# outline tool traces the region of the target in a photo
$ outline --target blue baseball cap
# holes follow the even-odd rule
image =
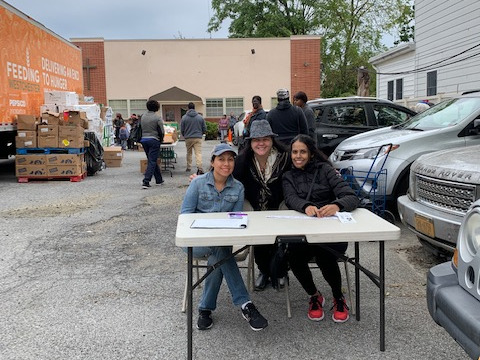
[[[226,152],[232,152],[234,155],[235,156],[237,155],[236,151],[229,145],[225,143],[220,143],[215,146],[211,153],[211,156],[218,156]]]

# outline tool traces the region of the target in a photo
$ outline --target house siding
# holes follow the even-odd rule
[[[379,73],[408,71],[415,70],[411,75],[404,74],[404,98],[411,98],[410,106],[415,103],[417,99],[427,98],[427,72],[432,71],[437,71],[437,102],[440,98],[456,95],[468,90],[480,89],[480,20],[480,1],[476,0],[415,0],[415,51],[409,53],[377,60],[380,56],[376,56],[372,62]],[[403,75],[377,75],[377,96],[387,98],[387,82],[393,80]],[[474,45],[479,47],[470,50]]]

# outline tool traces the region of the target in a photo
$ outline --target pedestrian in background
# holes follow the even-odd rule
[[[142,187],[143,189],[147,189],[151,187],[150,182],[153,176],[155,177],[156,185],[161,185],[164,181],[162,177],[160,169],[157,163],[157,160],[159,156],[160,148],[165,133],[162,118],[157,113],[160,107],[158,101],[154,100],[148,100],[146,106],[148,111],[142,115],[140,122],[142,130],[142,137],[140,141],[147,157],[147,168],[145,172]]]
[[[226,114],[225,113],[219,121],[220,140],[225,143],[225,139],[228,133],[229,125],[229,121],[227,118]]]
[[[307,103],[308,99],[306,93],[302,91],[298,91],[294,96],[293,100],[293,104],[299,107],[303,110],[305,117],[307,121],[308,129],[308,135],[310,135],[316,144],[317,142],[317,138],[315,132],[315,115],[313,111]]]
[[[120,140],[119,135],[120,129],[124,124],[124,120],[121,113],[116,113],[116,116],[113,121],[114,135],[114,140],[116,145],[120,145]]]
[[[278,105],[267,114],[267,119],[274,133],[278,134],[278,140],[288,146],[289,146],[292,139],[299,134],[304,134],[308,135],[308,125],[303,111],[299,108],[291,104],[289,98],[289,91],[286,89],[279,89],[277,92]]]
[[[197,169],[197,173],[202,174],[204,173],[202,165],[202,137],[206,132],[206,124],[204,119],[200,114],[195,111],[195,106],[191,101],[188,105],[188,112],[182,117],[180,127],[181,133],[185,140],[187,155],[186,154],[187,165],[186,172],[191,172],[192,162],[192,153],[194,150]]]

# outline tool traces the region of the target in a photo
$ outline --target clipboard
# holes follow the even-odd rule
[[[195,229],[193,228],[202,229],[243,229],[247,227],[248,221],[248,216],[244,216],[240,218],[229,218],[207,219],[195,219],[191,224],[190,228]]]

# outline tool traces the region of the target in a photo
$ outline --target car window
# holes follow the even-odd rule
[[[374,104],[373,109],[376,120],[379,127],[383,127],[396,125],[403,122],[407,120],[410,116],[409,114],[393,107],[382,104]]]
[[[456,124],[472,114],[480,110],[480,98],[457,98],[448,100],[436,105],[429,109],[415,116],[409,121],[402,125],[402,128],[420,130],[428,130],[448,127]]]
[[[362,126],[367,126],[366,116],[366,112],[364,106],[358,105],[339,105],[328,107],[325,122],[328,124],[344,126],[353,126],[357,127]]]

